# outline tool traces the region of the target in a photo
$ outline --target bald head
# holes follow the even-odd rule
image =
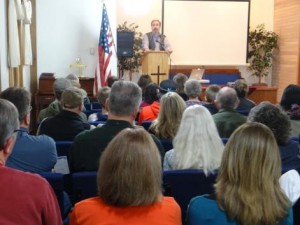
[[[234,109],[238,106],[239,102],[236,91],[233,88],[229,87],[224,87],[222,88],[221,88],[216,97],[216,102],[219,108]]]

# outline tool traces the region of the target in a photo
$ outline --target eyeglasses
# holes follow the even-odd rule
[[[7,140],[8,139],[13,136],[19,131],[21,130],[19,129],[17,129],[13,131],[11,135],[9,135],[3,144],[0,144],[0,148],[1,150],[4,149],[4,144]]]

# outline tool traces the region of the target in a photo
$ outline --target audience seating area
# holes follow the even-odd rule
[[[169,196],[173,196],[181,208],[183,225],[185,221],[186,212],[189,202],[192,198],[199,195],[208,194],[212,194],[214,191],[213,184],[215,183],[217,172],[206,177],[203,171],[199,170],[173,170],[169,171],[164,171],[163,176],[163,186],[165,191],[165,195]]]

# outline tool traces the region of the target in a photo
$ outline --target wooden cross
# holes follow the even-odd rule
[[[159,86],[160,81],[159,76],[162,75],[166,75],[166,73],[160,73],[160,66],[158,66],[157,69],[157,73],[151,73],[151,75],[156,75],[157,77],[157,83]]]

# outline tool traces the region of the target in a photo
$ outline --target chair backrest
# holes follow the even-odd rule
[[[169,151],[169,150],[173,149],[173,144],[171,139],[159,139],[164,148],[165,152]]]
[[[289,139],[293,141],[294,141],[298,143],[299,143],[299,136],[294,136]]]
[[[91,102],[91,109],[94,110],[101,110],[102,107],[101,106],[99,102]]]
[[[295,225],[299,225],[300,223],[300,197],[294,205],[293,208],[293,222],[294,220],[293,224]]]
[[[144,128],[144,129],[148,131],[148,130],[152,123],[152,121],[142,121],[142,125]]]
[[[64,205],[64,175],[59,173],[44,172],[46,173],[41,173],[40,176],[44,177],[49,183],[53,189],[55,193],[59,204],[62,217],[63,219],[65,210]]]
[[[186,223],[185,222],[186,211],[190,201],[193,197],[205,194],[212,194],[214,191],[213,183],[214,184],[217,176],[217,172],[206,177],[202,170],[172,170],[168,171],[163,171],[163,186],[165,190],[165,195],[169,196],[173,196],[181,208],[182,216],[182,224]]]
[[[91,171],[87,172],[76,172],[72,174],[72,178],[73,196],[74,203],[75,203],[84,199],[92,197],[97,196],[97,172],[95,171]]]
[[[245,116],[248,116],[250,112],[250,110],[238,110],[237,108],[237,112]]]
[[[221,138],[222,141],[225,146],[229,138]]]
[[[71,147],[73,143],[72,141],[56,141],[56,145],[57,155],[60,156],[67,156],[68,160],[69,159],[71,148]]]

